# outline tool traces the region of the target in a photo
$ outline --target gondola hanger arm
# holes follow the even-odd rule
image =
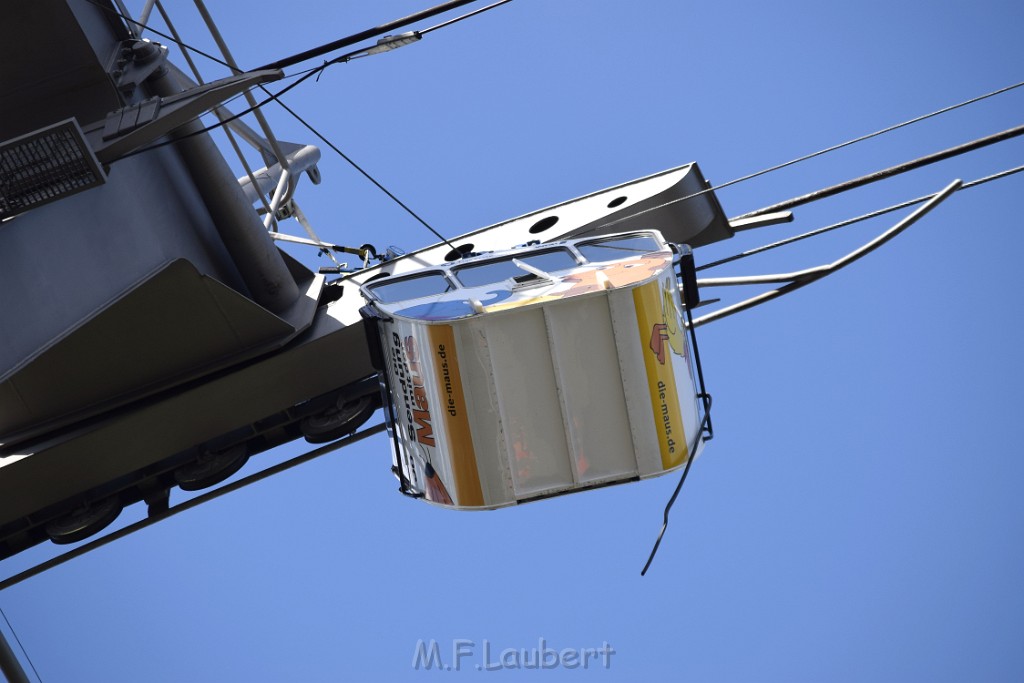
[[[889,229],[863,245],[831,263],[788,273],[747,276],[697,279],[698,287],[733,286],[782,283],[783,287],[765,292],[740,302],[717,310],[692,320],[694,328],[756,306],[789,293],[834,273],[882,246],[912,225],[961,187],[962,181],[958,179],[952,182],[928,201]]]

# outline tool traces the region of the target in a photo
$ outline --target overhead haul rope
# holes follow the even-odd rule
[[[896,130],[1024,86],[1023,81],[969,99],[847,141],[735,179],[719,185],[626,216],[601,226],[607,227],[652,211],[746,181]],[[280,68],[304,61],[318,55],[368,39],[386,31],[469,3],[469,0],[459,0],[444,4],[318,48],[269,64],[261,68]],[[186,44],[176,37],[163,33],[120,12],[96,0],[88,1],[136,26],[153,33],[173,42],[183,49],[191,50],[237,72],[234,67],[213,55]],[[504,4],[512,0],[500,0],[492,4],[423,30],[411,32],[420,36]],[[300,81],[334,63],[345,61],[370,48],[364,49],[330,61],[305,72]],[[236,116],[241,116],[263,106],[277,97],[271,97]],[[278,97],[299,83],[297,82],[277,93]],[[211,130],[234,119],[230,118],[205,130]],[[154,148],[152,146],[125,156]]]
[[[272,93],[263,86],[258,85],[269,97],[237,114],[222,118],[215,124],[176,138],[142,148],[122,155],[121,159],[172,144],[178,141],[223,127],[227,124],[274,101],[278,103],[297,120],[415,219],[456,253],[454,245],[334,144],[278,98],[314,75],[318,78],[328,66],[349,61],[362,55],[373,47],[356,50],[325,62],[321,65],[286,77],[300,76],[296,81],[276,93]],[[424,11],[321,47],[273,63],[261,68],[283,68],[333,50],[365,40],[391,29],[467,4],[470,0],[460,0],[446,3]],[[214,56],[184,43],[176,33],[168,35],[101,4],[96,0],[89,1],[118,15],[124,20],[173,42],[181,48],[190,66],[189,49],[237,72],[237,68]],[[510,2],[512,0],[499,0],[491,4],[419,31],[410,32],[414,40],[419,40],[422,36]],[[162,7],[158,7],[161,13],[167,21]],[[236,100],[239,95],[227,101]]]
[[[201,72],[192,58],[189,48],[185,46],[173,22],[160,1],[156,0],[154,4],[169,31],[173,37],[198,84],[205,84]],[[253,188],[259,188],[259,183],[250,164],[246,158],[230,126],[224,128],[225,135]],[[273,214],[271,206],[265,193],[257,192],[259,201],[266,214]],[[261,155],[266,165],[270,166],[270,159],[266,153],[261,150]],[[224,118],[223,114],[217,107],[214,111],[219,118]],[[141,32],[135,34],[141,38]],[[337,261],[331,253],[332,260]],[[276,217],[274,227],[276,231]]]
[[[394,29],[400,28],[417,21],[429,18],[471,3],[477,0],[451,0],[445,3],[381,25],[316,48],[294,55],[260,67],[254,70],[273,69],[281,69],[354,44],[365,41]],[[162,32],[148,24],[135,19],[126,13],[113,8],[99,0],[87,0],[92,4],[103,10],[120,18],[124,21],[141,29],[136,35],[141,35],[141,31],[148,31],[176,44],[184,50],[190,50],[238,73],[242,73],[239,69],[216,56],[185,43],[175,36]],[[512,0],[500,0],[492,4],[417,32],[422,35],[455,23],[494,8]]]
[[[321,133],[297,113],[278,99],[276,95],[271,95],[274,100],[319,139],[341,157],[410,215],[444,243],[455,253],[459,253],[458,249],[444,236],[404,203]]]
[[[319,447],[208,492],[187,500],[164,511],[145,518],[66,552],[19,573],[0,582],[0,591],[22,582],[47,570],[167,518],[211,500],[249,485],[384,431],[386,425],[382,423]]]
[[[922,121],[1015,89],[1024,85],[1023,81],[964,101],[903,122],[818,151],[725,183],[714,189],[719,189],[775,171],[840,149]]]
[[[30,667],[35,675],[36,679],[42,683],[42,679],[37,670],[27,650],[22,643],[18,635],[3,609],[0,606],[0,614],[3,618],[21,651],[28,662]]]
[[[235,70],[231,65],[217,57],[204,51],[183,42],[174,36],[162,32],[154,28],[150,25],[140,22],[125,14],[97,0],[87,0],[92,4],[107,12],[112,14],[120,18],[126,22],[134,25],[145,31],[149,31],[154,34],[174,43],[184,50],[190,50],[219,64]]]
[[[852,218],[772,243],[752,249],[699,266],[696,270],[701,271],[722,265],[828,232],[859,222],[873,218],[926,201],[935,197],[937,193],[934,193],[896,204]],[[957,191],[975,187],[988,182],[1024,171],[1023,165],[981,178],[963,184]]]
[[[662,208],[678,203],[764,175],[828,153],[881,135],[939,115],[1024,86],[1024,81],[1022,81],[976,97],[940,109],[850,140],[735,179],[716,186],[707,188],[683,197],[674,199],[659,205],[645,209],[604,224],[600,227],[608,227]],[[746,216],[767,211],[767,208],[743,215]]]
[[[740,215],[735,219],[742,219],[785,210],[821,199],[829,197],[913,170],[969,152],[1024,135],[1024,125],[1019,125],[1012,128],[930,154],[840,183]]]
[[[276,93],[269,93],[269,97],[242,111],[231,116],[221,119],[216,123],[177,137],[134,150],[120,156],[116,160],[120,160],[156,149],[224,127],[229,123],[257,110],[296,87],[309,78],[319,73],[337,59],[324,65],[286,76],[285,79],[302,75],[297,80]],[[244,96],[245,91],[234,96],[217,106],[224,106],[237,99]]]

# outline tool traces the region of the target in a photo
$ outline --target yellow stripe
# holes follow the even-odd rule
[[[443,415],[454,479],[456,506],[484,506],[484,501],[467,414],[453,331],[450,325],[430,325],[429,332],[436,375],[439,383],[438,392],[441,403],[435,408],[436,414]]]
[[[651,400],[652,414],[660,448],[663,469],[669,470],[686,462],[688,451],[672,360],[672,347],[677,345],[671,336],[683,333],[673,324],[666,325],[665,332],[670,337],[664,340],[664,364],[660,363],[655,353],[651,348],[651,341],[656,325],[669,323],[663,307],[662,284],[661,278],[632,290],[637,316],[638,328]],[[674,320],[674,310],[671,314]]]

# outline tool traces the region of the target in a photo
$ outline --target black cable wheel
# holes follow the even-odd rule
[[[68,544],[80,541],[102,530],[118,517],[123,508],[118,496],[115,495],[83,506],[63,516],[50,521],[45,525],[44,530],[51,541],[57,544]]]
[[[300,430],[307,441],[311,443],[326,443],[340,438],[354,432],[369,419],[377,407],[376,397],[372,395],[365,395],[347,402],[341,406],[330,409],[318,414],[306,417],[300,423]]]
[[[182,490],[189,491],[195,491],[210,487],[225,480],[237,472],[248,461],[248,452],[245,444],[238,444],[225,450],[216,452],[206,451],[195,461],[181,466],[174,473],[175,481]]]

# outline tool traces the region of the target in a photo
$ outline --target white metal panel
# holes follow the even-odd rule
[[[477,465],[486,506],[498,506],[516,503],[499,410],[498,399],[492,379],[491,355],[483,325],[475,319],[454,324],[458,341],[463,386],[469,411],[472,438],[477,454]]]
[[[571,487],[573,479],[543,312],[536,307],[503,314],[496,314],[485,324],[508,461],[510,466],[516,497],[524,498],[551,493]]]
[[[569,438],[573,469],[577,483],[590,484],[616,479],[625,479],[638,475],[625,397],[621,380],[616,370],[617,354],[607,296],[601,293],[552,304],[544,308],[565,423],[564,428]]]

